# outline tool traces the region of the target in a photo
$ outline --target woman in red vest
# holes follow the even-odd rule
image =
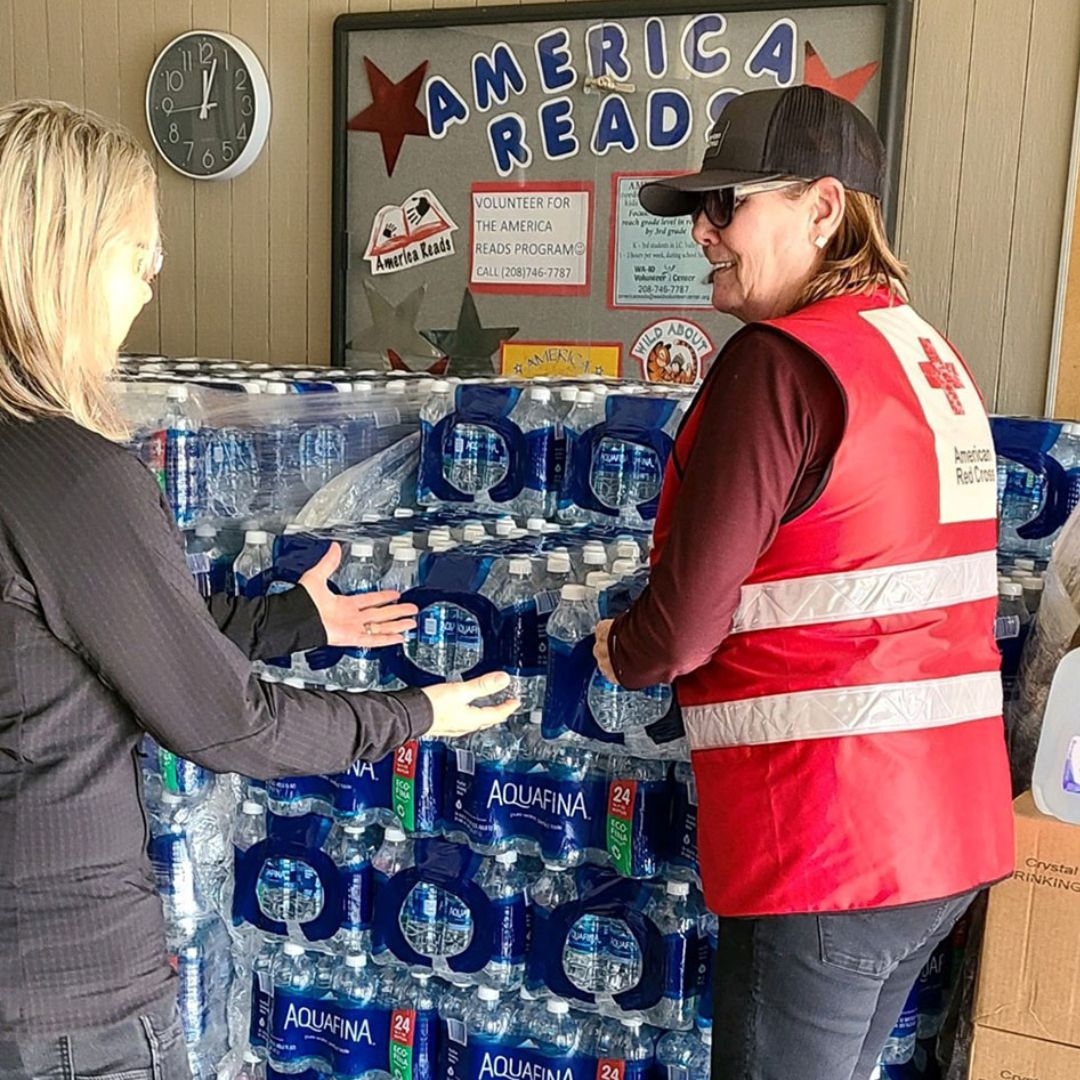
[[[701,172],[643,186],[640,201],[652,214],[690,216],[694,237],[711,265],[712,305],[746,323],[717,357],[676,440],[659,505],[650,585],[629,613],[598,628],[597,660],[607,676],[632,689],[673,681],[684,713],[699,798],[699,851],[706,902],[721,919],[715,974],[713,1080],[868,1080],[921,968],[981,887],[1010,873],[1013,862],[1012,817],[993,621],[996,607],[995,457],[983,402],[960,356],[907,303],[906,270],[889,248],[880,214],[885,152],[871,124],[854,106],[817,88],[795,87],[749,93],[730,102],[713,128]]]

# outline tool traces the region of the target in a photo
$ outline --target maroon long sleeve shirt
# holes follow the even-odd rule
[[[632,689],[670,682],[708,663],[730,631],[742,587],[762,553],[769,547],[780,525],[808,509],[823,489],[845,426],[845,402],[840,386],[819,357],[780,333],[763,326],[747,330],[716,360],[691,408],[701,412],[698,434],[684,461],[674,456],[681,483],[669,534],[651,574],[650,583],[633,608],[614,622],[608,646],[619,683]]]

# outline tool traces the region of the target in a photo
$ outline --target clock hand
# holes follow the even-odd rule
[[[174,114],[190,111],[198,111],[202,112],[204,108],[208,110],[219,106],[217,102],[211,102],[204,106],[202,105],[197,105],[189,107],[178,108],[174,108],[166,114],[170,116]]]
[[[202,72],[203,80],[203,100],[200,107],[199,116],[199,120],[206,120],[208,115],[209,103],[209,99],[217,65],[217,59],[214,58],[208,73],[204,68]]]

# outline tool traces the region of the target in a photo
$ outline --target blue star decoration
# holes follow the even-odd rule
[[[498,369],[492,358],[504,342],[519,333],[519,327],[485,327],[481,324],[474,299],[470,289],[465,289],[456,327],[452,329],[425,330],[420,333],[449,359],[449,369],[454,375],[475,376],[488,376]]]
[[[373,324],[362,331],[345,345],[348,350],[381,354],[385,357],[395,354],[399,357],[415,357],[427,360],[440,357],[437,348],[417,332],[415,325],[426,291],[426,285],[419,286],[397,305],[391,304],[370,279],[364,279],[363,285]]]

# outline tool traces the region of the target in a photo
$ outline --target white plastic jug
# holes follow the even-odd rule
[[[1070,823],[1080,824],[1080,650],[1073,650],[1065,655],[1055,671],[1048,698],[1034,766],[1032,786],[1034,799],[1040,811]]]

